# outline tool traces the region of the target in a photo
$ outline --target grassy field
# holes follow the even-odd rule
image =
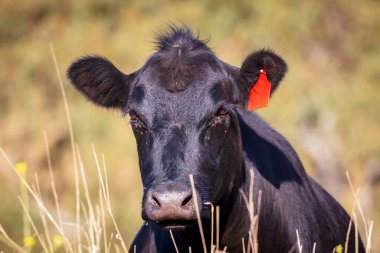
[[[184,22],[199,31],[201,37],[210,39],[210,45],[220,58],[238,67],[249,52],[262,48],[272,48],[288,62],[289,72],[268,107],[258,112],[290,141],[300,155],[309,173],[340,201],[349,212],[352,208],[353,198],[345,173],[349,171],[354,188],[360,187],[359,197],[366,220],[374,220],[373,237],[378,238],[380,225],[380,170],[380,85],[380,35],[377,30],[380,25],[380,2],[368,0],[362,1],[267,1],[263,3],[242,0],[236,1],[116,1],[73,1],[33,0],[17,1],[1,0],[0,6],[0,146],[13,164],[19,163],[18,167],[33,188],[38,180],[39,189],[32,190],[41,193],[44,205],[57,218],[55,197],[52,190],[45,142],[47,138],[62,220],[70,224],[76,222],[76,180],[80,185],[81,198],[86,207],[88,199],[92,199],[94,208],[101,198],[106,211],[108,207],[99,180],[92,143],[102,169],[104,153],[113,216],[105,215],[106,230],[113,233],[115,242],[121,249],[112,220],[116,220],[122,237],[128,247],[142,221],[140,217],[142,189],[138,167],[135,141],[127,119],[120,116],[118,112],[97,108],[85,100],[69,85],[64,73],[73,60],[83,55],[98,54],[106,56],[128,74],[139,68],[153,51],[155,32],[165,31],[168,23]],[[0,192],[0,223],[14,241],[23,245],[34,232],[24,212],[23,203],[38,227],[43,227],[38,204],[23,185],[4,157],[0,155],[0,177],[3,182]],[[71,116],[73,133],[71,137],[66,112],[49,44],[54,46],[59,72],[62,76]],[[71,138],[78,144],[75,154],[81,155],[89,195],[87,199],[79,164],[73,162]],[[62,236],[52,227],[52,246],[63,250]],[[373,252],[380,252],[380,241],[373,240]],[[7,252],[10,248],[0,241],[0,248]],[[36,244],[32,251],[38,252],[41,246]]]

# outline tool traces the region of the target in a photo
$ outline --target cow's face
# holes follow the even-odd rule
[[[206,219],[209,215],[207,201],[217,205],[224,201],[239,185],[242,179],[243,158],[239,126],[235,109],[237,105],[244,105],[250,89],[255,82],[261,69],[265,68],[272,83],[272,91],[276,88],[286,70],[286,65],[279,57],[268,51],[263,51],[250,55],[243,64],[241,69],[234,68],[220,61],[204,43],[191,37],[188,31],[176,30],[171,35],[161,38],[158,50],[141,69],[129,75],[124,75],[106,60],[98,57],[87,57],[76,62],[70,67],[68,74],[73,84],[91,100],[100,105],[107,107],[117,107],[130,116],[131,125],[137,141],[140,168],[144,189],[142,216],[146,220],[152,220],[167,228],[184,227],[196,219],[194,200],[189,178],[190,173],[194,176],[196,192],[201,216]]]
[[[190,77],[184,78],[169,75],[178,67],[166,66],[165,59],[156,59],[160,56],[154,56],[138,73],[131,96],[125,109],[129,113],[133,130],[137,141],[141,173],[144,187],[143,212],[144,219],[151,219],[167,223],[167,219],[173,220],[169,225],[173,225],[174,220],[195,219],[195,212],[189,178],[189,174],[193,174],[198,194],[200,210],[203,216],[208,216],[204,203],[208,202],[217,203],[232,190],[239,178],[242,165],[242,158],[239,128],[233,101],[233,81],[230,71],[226,65],[218,61],[212,53],[203,53],[187,60],[190,65],[195,62],[194,67],[180,66]],[[184,87],[180,90],[167,86],[176,81],[181,82]],[[174,48],[172,54],[178,54],[178,49]],[[183,223],[176,221],[177,225]]]

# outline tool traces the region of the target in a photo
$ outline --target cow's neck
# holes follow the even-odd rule
[[[246,175],[243,175],[241,185],[237,186],[229,197],[221,206],[221,226],[220,241],[220,245],[219,249],[223,250],[226,245],[227,247],[227,252],[242,252],[241,245],[242,247],[242,238],[244,238],[245,243],[247,243],[248,233],[250,226],[249,213],[241,191],[246,192],[245,188],[246,182]],[[246,172],[243,168],[242,173]]]

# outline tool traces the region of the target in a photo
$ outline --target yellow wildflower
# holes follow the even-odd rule
[[[335,247],[335,252],[338,253],[343,253],[343,246],[340,244]]]
[[[21,163],[16,163],[15,166],[16,169],[19,173],[24,175],[26,173],[27,169],[28,168],[26,163],[24,162],[19,162]]]
[[[58,235],[54,235],[56,236],[53,236],[53,240],[54,248],[58,248],[59,247],[63,244],[63,240],[62,236]]]
[[[36,242],[34,238],[31,236],[27,236],[23,238],[23,241],[24,247],[30,248],[34,246]]]

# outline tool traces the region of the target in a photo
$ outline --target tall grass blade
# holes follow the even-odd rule
[[[203,248],[204,253],[207,253],[207,249],[205,240],[204,233],[202,225],[202,223],[199,211],[197,195],[195,188],[195,186],[194,179],[192,174],[189,175],[192,191],[194,199],[194,203],[196,211],[197,218],[199,230],[200,230],[201,237]]]

